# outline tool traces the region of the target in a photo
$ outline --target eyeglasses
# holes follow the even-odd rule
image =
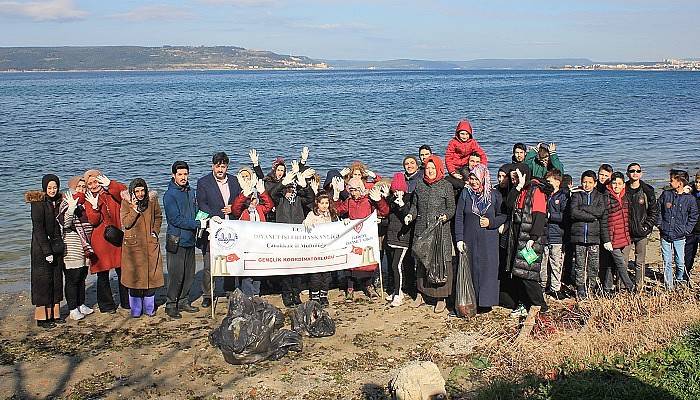
[[[628,173],[640,173],[643,171],[640,169],[630,169],[629,168]]]

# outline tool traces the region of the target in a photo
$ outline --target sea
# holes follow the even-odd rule
[[[416,154],[420,145],[427,144],[442,155],[459,119],[468,118],[474,127],[474,136],[488,154],[492,176],[500,165],[509,162],[513,143],[555,143],[566,171],[578,182],[581,173],[605,162],[622,171],[633,161],[641,163],[646,179],[659,190],[667,184],[669,168],[687,169],[692,177],[700,167],[700,73],[694,72],[609,71],[233,71],[0,73],[0,137],[3,141],[0,168],[0,292],[21,292],[29,288],[30,208],[22,197],[27,190],[40,190],[42,174],[55,173],[62,179],[62,190],[70,177],[98,167],[110,178],[127,184],[132,178],[143,177],[152,189],[162,192],[167,187],[172,162],[183,159],[190,164],[192,181],[210,172],[212,153],[225,150],[232,160],[230,171],[249,164],[248,149],[257,149],[266,172],[277,155],[289,160],[298,157],[303,145],[310,148],[309,164],[324,176],[327,169],[345,167],[354,160],[361,160],[377,173],[386,177],[402,170],[401,161],[406,154]]]

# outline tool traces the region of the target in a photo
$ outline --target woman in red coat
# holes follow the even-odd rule
[[[604,249],[611,253],[620,282],[624,285],[626,290],[632,292],[636,290],[636,286],[629,277],[627,270],[627,266],[632,245],[629,221],[629,200],[625,193],[626,189],[624,177],[619,171],[612,174],[610,182],[607,187],[608,195],[606,199],[606,204],[608,208],[608,229],[610,236],[610,242],[604,243]],[[607,286],[612,287],[612,282],[605,282]]]
[[[89,221],[94,227],[91,239],[91,243],[94,253],[89,272],[97,274],[97,298],[100,311],[104,313],[116,313],[116,307],[111,290],[109,278],[110,270],[115,268],[120,282],[119,287],[120,303],[122,308],[129,309],[128,289],[121,284],[121,248],[109,242],[105,237],[105,232],[110,225],[122,230],[120,215],[122,197],[121,192],[127,190],[126,186],[118,182],[110,180],[98,170],[90,170],[85,173],[84,177],[88,190],[86,194],[86,213]]]

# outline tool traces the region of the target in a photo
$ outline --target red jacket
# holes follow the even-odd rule
[[[91,273],[103,272],[112,269],[121,267],[121,248],[113,245],[103,238],[107,226],[112,225],[120,229],[122,229],[120,213],[122,196],[120,192],[128,190],[126,186],[116,181],[112,180],[107,190],[101,192],[98,197],[98,205],[96,210],[92,208],[91,204],[85,203],[86,214],[89,222],[95,227],[91,236],[91,245],[95,254],[91,261],[90,270]]]
[[[446,166],[449,173],[453,173],[458,169],[468,164],[470,154],[474,152],[478,153],[481,157],[481,163],[487,165],[488,160],[487,155],[475,139],[471,138],[465,142],[463,142],[456,137],[454,137],[449,141],[445,155]]]
[[[377,202],[372,201],[369,197],[365,195],[356,200],[350,197],[345,200],[339,200],[335,202],[335,207],[338,215],[343,215],[347,214],[350,219],[361,219],[370,215],[376,209],[379,217],[387,217],[390,211],[389,206],[385,199],[383,197]]]
[[[246,204],[247,197],[240,193],[234,200],[232,204],[232,213],[234,217],[240,220],[250,221],[250,215]],[[258,194],[259,203],[256,208],[261,222],[266,222],[265,215],[271,212],[274,207],[274,204],[271,198],[267,192],[263,192]]]
[[[605,201],[608,208],[608,229],[613,249],[621,249],[632,243],[631,242],[629,219],[629,202],[624,189],[619,197],[609,187],[608,192],[608,199]]]

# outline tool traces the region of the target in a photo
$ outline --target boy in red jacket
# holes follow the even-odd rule
[[[448,172],[454,177],[458,179],[465,179],[457,170],[469,163],[469,156],[473,153],[479,154],[481,158],[480,163],[486,165],[488,162],[487,155],[475,139],[473,139],[472,127],[469,121],[465,119],[459,122],[455,130],[455,136],[449,142],[446,150],[445,159]]]

